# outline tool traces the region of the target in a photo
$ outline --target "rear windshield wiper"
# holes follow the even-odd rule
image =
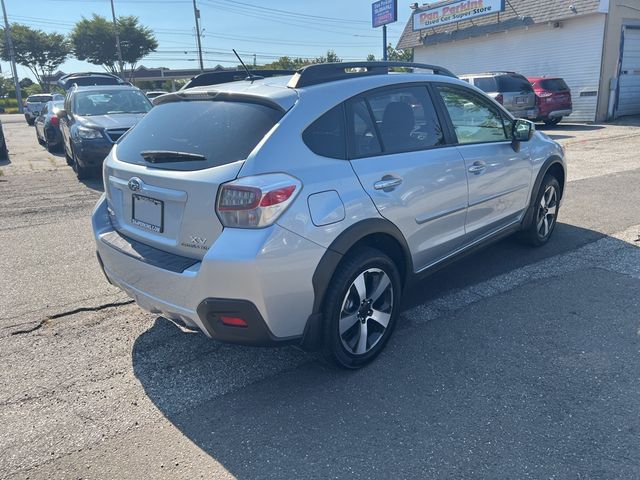
[[[140,154],[144,159],[144,160],[150,163],[167,163],[185,161],[206,161],[206,156],[199,154],[186,152],[162,150],[148,150],[140,152]]]

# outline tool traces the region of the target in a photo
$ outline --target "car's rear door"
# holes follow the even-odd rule
[[[439,83],[434,87],[440,96],[438,100],[450,115],[448,119],[457,139],[457,148],[464,159],[469,191],[469,204],[467,212],[466,227],[468,243],[472,242],[519,220],[527,205],[532,174],[532,165],[527,144],[522,144],[518,152],[514,150],[511,139],[511,119],[486,97],[466,87],[457,85]]]
[[[411,251],[414,268],[417,272],[446,256],[462,244],[465,232],[464,227],[468,194],[464,160],[456,148],[448,143],[426,84],[409,84],[374,90],[352,99],[347,104],[347,133],[351,163],[362,185],[373,201],[381,215],[396,225],[405,237]]]

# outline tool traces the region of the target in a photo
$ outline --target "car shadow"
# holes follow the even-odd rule
[[[551,132],[557,130],[564,132],[569,132],[573,131],[575,132],[592,131],[604,129],[605,127],[604,125],[590,124],[578,124],[564,123],[564,122],[554,126],[548,126],[544,124],[536,124],[536,129],[547,132],[547,131]]]
[[[102,178],[89,178],[87,179],[80,180],[78,181],[87,187],[87,188],[100,192],[104,192],[104,187]]]
[[[603,408],[613,415],[614,406],[599,404],[585,407],[604,388],[597,378],[625,370],[636,354],[635,327],[611,364],[598,363],[597,357],[579,357],[614,336],[622,321],[609,311],[597,329],[578,315],[588,315],[578,300],[573,301],[570,316],[557,323],[558,307],[575,283],[558,281],[549,287],[555,295],[523,289],[495,297],[494,310],[484,312],[480,301],[457,313],[412,326],[402,315],[398,331],[381,357],[370,366],[355,372],[337,371],[319,360],[319,355],[304,353],[293,347],[263,349],[221,344],[198,333],[186,334],[161,317],[135,341],[132,354],[133,371],[150,399],[173,425],[236,478],[460,478],[464,477],[521,478],[524,470],[537,479],[584,469],[597,468],[598,458],[580,456],[595,439],[595,432],[604,439],[616,431],[607,418],[594,419],[590,409]],[[531,249],[509,239],[477,252],[417,283],[406,294],[404,310],[432,301],[439,296],[572,249],[605,235],[566,224],[558,224],[553,241],[540,249]],[[611,277],[600,282],[590,278],[584,281],[593,287],[576,289],[588,300],[603,295],[603,308],[616,308]],[[589,458],[578,466],[566,466],[567,456]],[[615,448],[634,448],[620,442]]]

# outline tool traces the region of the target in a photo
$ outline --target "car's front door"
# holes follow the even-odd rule
[[[467,240],[471,242],[519,220],[524,212],[529,198],[529,189],[532,177],[532,165],[527,144],[522,144],[518,152],[514,150],[511,139],[511,120],[495,105],[488,99],[467,87],[447,84],[436,84],[435,90],[439,93],[445,109],[449,114],[451,125],[457,138],[458,149],[464,159],[468,179],[469,199],[466,224]]]
[[[352,99],[347,104],[347,134],[352,165],[361,183],[375,204],[381,215],[396,225],[405,237],[411,251],[414,269],[418,271],[443,258],[460,246],[464,240],[464,227],[468,196],[465,163],[456,147],[448,145],[426,84],[411,84],[378,89]]]

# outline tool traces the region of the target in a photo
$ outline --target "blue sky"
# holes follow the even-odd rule
[[[344,60],[364,60],[369,52],[379,58],[382,53],[382,28],[371,28],[371,0],[322,0],[318,1],[288,0],[197,0],[201,13],[201,26],[204,30],[203,45],[205,67],[213,67],[218,64],[232,66],[237,64],[230,55],[233,47],[251,62],[255,52],[258,63],[267,63],[282,55],[309,57],[319,56],[331,48]],[[158,51],[139,62],[149,67],[197,68],[194,18],[192,0],[115,0],[116,15],[136,15],[145,26],[152,28],[159,42]],[[5,0],[9,21],[26,24],[47,31],[56,31],[67,34],[82,16],[89,17],[95,13],[111,18],[110,0]],[[399,0],[398,22],[389,25],[388,38],[394,46],[410,14],[409,1]],[[60,68],[65,72],[101,68],[71,59]],[[17,66],[20,78],[30,75],[25,67]],[[2,62],[2,70],[6,76],[10,71],[8,63]]]

